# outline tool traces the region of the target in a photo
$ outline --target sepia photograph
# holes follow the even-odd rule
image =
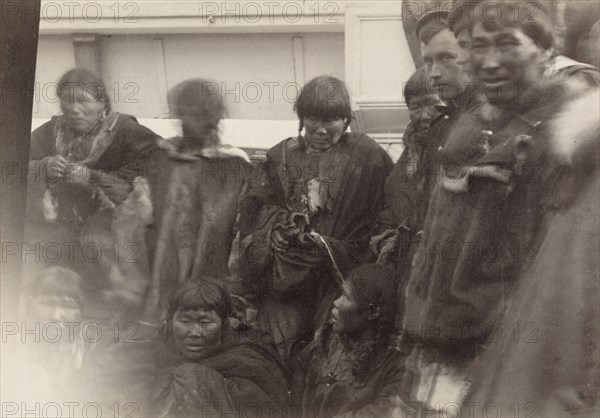
[[[242,418],[600,418],[600,0],[223,0],[1,0],[0,5],[0,46],[1,268],[0,417],[138,418],[155,417]]]

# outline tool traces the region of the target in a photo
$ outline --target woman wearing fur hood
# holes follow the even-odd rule
[[[404,329],[425,351],[412,351],[418,375],[424,376],[423,364],[442,363],[442,368],[460,389],[458,399],[440,399],[423,387],[426,383],[423,379],[418,390],[428,402],[459,402],[469,386],[466,377],[468,366],[487,344],[497,328],[523,270],[538,261],[538,249],[557,215],[576,199],[580,180],[573,165],[556,151],[562,147],[558,133],[568,127],[573,130],[566,137],[572,144],[590,138],[597,143],[598,137],[591,134],[598,126],[598,90],[577,77],[564,77],[559,74],[545,80],[543,74],[552,52],[553,38],[552,24],[541,3],[535,2],[540,11],[534,20],[527,20],[525,13],[515,14],[514,7],[524,7],[524,2],[511,1],[494,2],[500,16],[496,20],[484,19],[484,10],[489,1],[482,1],[474,10],[474,20],[470,23],[472,69],[486,97],[486,101],[465,113],[454,128],[445,147],[441,152],[441,178],[433,195],[426,221],[422,245],[415,257],[407,291]],[[575,105],[588,111],[578,113],[576,124],[565,115]],[[435,379],[430,382],[430,390],[434,391]]]

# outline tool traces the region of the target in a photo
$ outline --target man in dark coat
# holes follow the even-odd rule
[[[408,363],[421,378],[412,395],[432,410],[452,402],[460,404],[469,387],[465,372],[501,318],[523,266],[533,261],[552,208],[569,197],[564,194],[573,180],[548,146],[557,113],[571,100],[583,94],[590,86],[575,78],[558,76],[551,80],[544,79],[544,71],[552,53],[553,29],[542,3],[535,2],[540,11],[539,19],[529,22],[522,17],[514,23],[515,7],[524,7],[520,2],[498,2],[504,17],[492,22],[481,17],[488,2],[484,1],[477,6],[474,20],[469,23],[471,58],[471,69],[475,78],[481,82],[487,101],[465,112],[454,127],[441,154],[442,177],[432,197],[423,235],[423,241],[415,257],[407,290],[404,331],[417,344]],[[533,92],[525,87],[536,86]]]
[[[472,368],[471,379],[474,383],[465,405],[472,405],[476,417],[488,405],[494,405],[506,415],[515,413],[515,406],[519,404],[520,414],[547,416],[599,416],[600,364],[599,360],[600,288],[600,262],[598,258],[600,239],[599,189],[600,185],[599,143],[600,133],[599,107],[600,99],[598,89],[592,89],[565,108],[554,119],[556,129],[552,133],[551,149],[563,162],[566,173],[575,179],[567,200],[554,202],[557,207],[550,216],[547,231],[533,263],[526,269],[500,326],[495,327],[490,347]]]
[[[396,269],[401,280],[398,294],[402,295],[410,271],[410,262],[419,243],[432,192],[439,178],[439,158],[440,150],[446,143],[449,133],[459,117],[476,100],[476,91],[471,84],[465,45],[458,42],[449,27],[448,12],[442,11],[434,11],[423,15],[417,25],[416,31],[421,43],[421,52],[424,60],[427,80],[423,80],[423,93],[428,91],[430,83],[443,103],[436,107],[438,115],[433,119],[427,133],[422,136],[420,157],[414,175],[407,179],[403,174],[403,165],[413,147],[408,146],[386,183],[385,187],[387,204],[399,221],[399,228],[393,240],[384,246],[382,251],[394,256],[394,262],[389,262],[390,257],[385,255],[379,257],[379,263],[391,265]],[[399,302],[399,309],[396,327],[401,328],[403,302]],[[407,96],[407,105],[411,106]],[[411,134],[409,130],[405,135]]]

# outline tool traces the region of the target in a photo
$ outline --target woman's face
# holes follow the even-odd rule
[[[308,116],[303,119],[305,130],[305,134],[304,138],[310,146],[312,148],[319,151],[325,151],[338,142],[342,135],[344,127],[345,121],[343,118],[322,119],[314,116]]]
[[[78,86],[67,86],[63,90],[60,99],[60,105],[66,121],[69,126],[75,131],[79,133],[85,133],[92,129],[101,118],[105,110],[105,103],[100,100],[96,87],[91,84],[87,86],[82,87]]]
[[[173,317],[172,322],[173,337],[176,350],[185,357],[191,360],[201,359],[217,348],[220,344],[221,340],[222,321],[218,314],[214,311],[207,311],[203,309],[191,309],[182,311],[178,310]]]
[[[409,116],[414,127],[419,131],[423,133],[427,133],[432,121],[439,113],[435,106],[441,103],[440,102],[436,95],[417,95],[410,98],[408,102]]]
[[[353,295],[353,286],[348,282],[344,282],[342,289],[342,295],[334,301],[334,306],[332,310],[332,319],[334,331],[344,334],[350,334],[354,335],[359,334],[367,328],[369,322],[364,312],[361,312],[357,304]]]

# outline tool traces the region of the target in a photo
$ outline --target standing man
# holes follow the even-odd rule
[[[420,158],[418,171],[409,179],[403,178],[400,167],[396,168],[386,182],[386,198],[388,206],[394,210],[401,207],[404,220],[397,233],[395,247],[393,253],[397,254],[395,266],[400,279],[399,297],[403,297],[404,288],[409,275],[410,262],[420,238],[433,190],[439,178],[439,153],[446,143],[449,133],[463,111],[474,102],[475,94],[465,65],[466,59],[460,60],[462,52],[457,41],[449,27],[448,12],[439,10],[424,14],[417,23],[416,32],[421,42],[421,52],[425,64],[426,86],[430,84],[444,104],[436,107],[439,113],[431,123],[423,142],[423,149]],[[401,328],[402,316],[401,308],[396,319],[397,326]],[[419,194],[414,203],[409,201],[409,195]],[[398,164],[405,161],[402,157]],[[418,194],[414,191],[418,186]]]
[[[556,77],[550,79],[543,74],[550,64],[554,34],[550,17],[542,1],[484,0],[477,4],[467,28],[472,76],[480,85],[486,101],[466,110],[454,125],[440,154],[441,178],[431,198],[421,244],[414,259],[406,294],[406,308],[403,326],[404,336],[416,344],[406,365],[417,376],[411,399],[421,402],[427,410],[439,410],[450,405],[461,405],[470,385],[465,373],[472,362],[493,338],[518,279],[527,265],[536,261],[537,250],[548,222],[575,197],[576,174],[568,159],[562,158],[554,147],[567,150],[585,134],[586,125],[583,121],[572,124],[570,134],[556,137],[565,127],[564,106],[589,94],[589,85],[578,78]],[[536,6],[537,19],[527,19],[526,7]],[[490,7],[499,11],[496,19],[487,19]]]

